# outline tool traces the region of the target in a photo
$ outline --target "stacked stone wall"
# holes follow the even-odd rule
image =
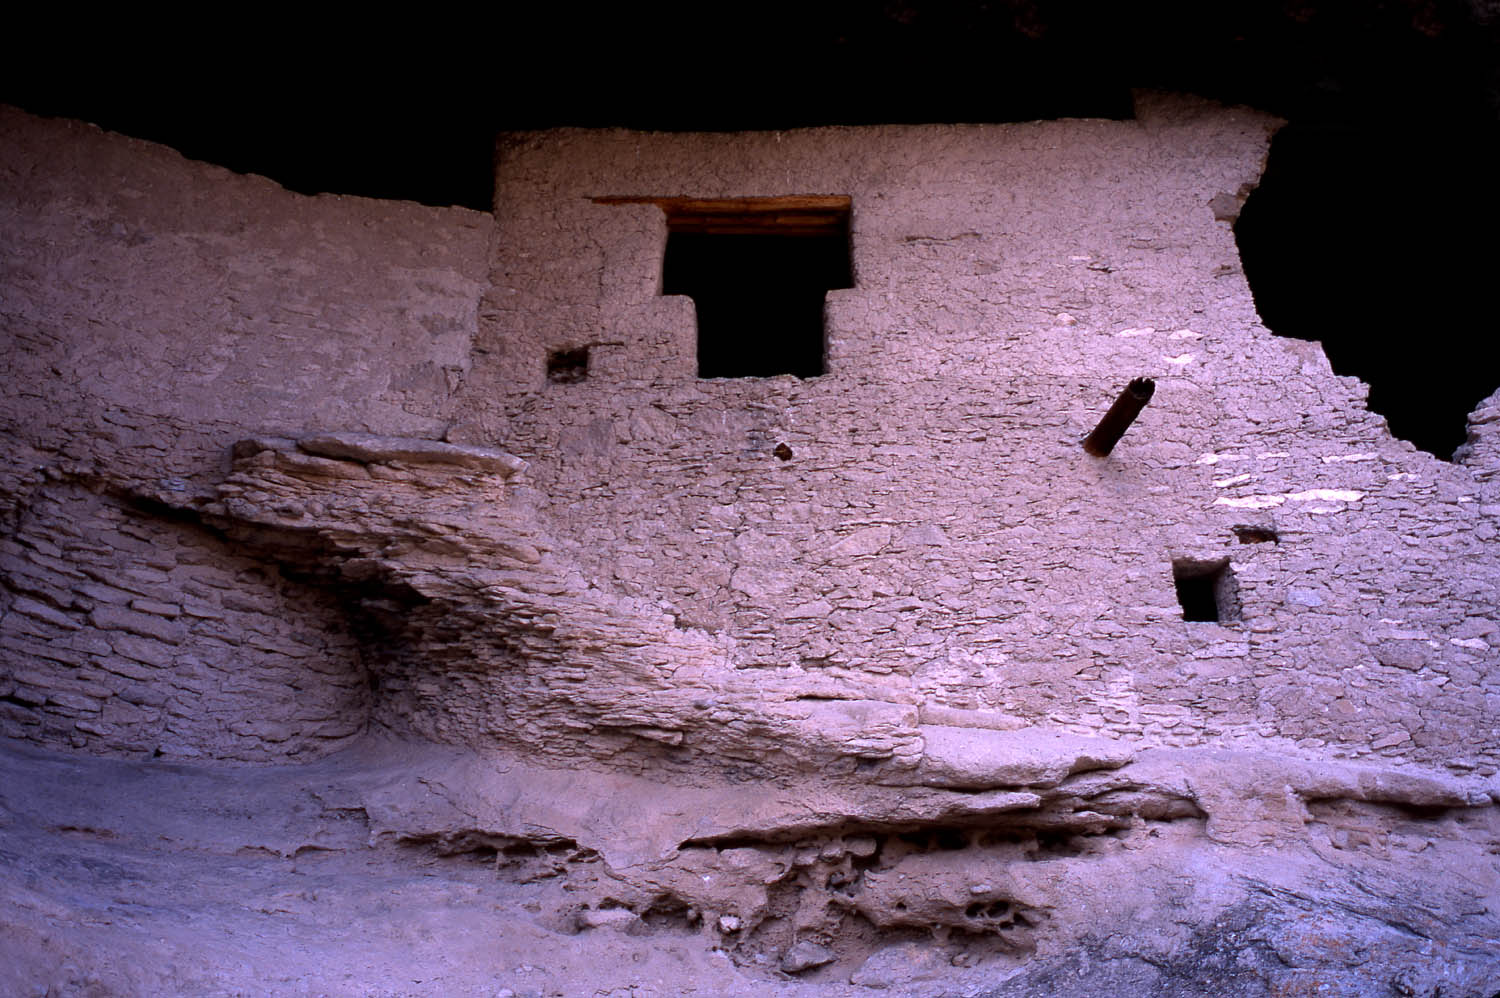
[[[0,542],[0,577],[5,580],[4,615],[0,619],[0,733],[33,741],[148,756],[192,757],[202,755],[251,761],[315,755],[364,730],[369,714],[369,693],[359,649],[347,633],[342,609],[326,591],[286,579],[271,565],[236,553],[201,527],[143,513],[77,486],[58,482],[33,493],[15,529]]]
[[[42,425],[78,426],[114,404],[154,417],[226,422],[256,429],[362,428],[391,433],[441,433],[440,410],[450,391],[465,375],[493,225],[484,213],[359,198],[293,195],[268,180],[186,160],[171,149],[106,133],[83,123],[42,119],[0,108],[0,221],[7,236],[0,267],[8,379],[27,394],[5,414],[33,432]],[[27,396],[45,390],[48,408]]]
[[[232,443],[249,435],[331,428],[440,436],[442,406],[466,374],[493,226],[485,213],[333,196],[307,197],[78,122],[41,119],[0,107],[0,396],[0,434],[9,456],[0,465],[0,697],[5,735],[105,752],[261,759],[311,756],[341,744],[368,724],[369,696],[363,665],[337,593],[285,578],[273,561],[246,553],[195,522],[191,510],[227,471]]]
[[[626,738],[695,741],[691,731],[614,718],[614,700],[637,692],[590,685],[618,650],[651,646],[649,686],[687,695],[682,674],[763,697],[756,710],[983,711],[985,726],[1059,728],[1151,744],[1252,743],[1310,755],[1377,756],[1493,773],[1500,761],[1488,722],[1500,705],[1500,578],[1489,408],[1477,413],[1469,463],[1447,464],[1390,437],[1358,382],[1333,375],[1317,345],[1278,340],[1259,325],[1222,208],[1255,182],[1275,121],[1254,112],[1148,96],[1134,121],[836,129],[726,136],[567,131],[511,136],[502,144],[495,216],[327,197],[305,198],[79,125],[3,114],[6,378],[0,421],[13,458],[2,467],[7,732],[98,749],[266,757],[315,753],[356,731],[373,710],[362,662],[427,693],[397,710],[404,725],[454,741],[493,739],[494,722],[472,703],[508,703],[516,683],[572,689]],[[469,668],[479,636],[435,626],[366,656],[345,613],[349,585],[303,586],[278,574],[276,547],[250,534],[225,543],[200,514],[220,499],[234,440],[328,428],[495,446],[530,461],[504,500],[546,543],[554,587],[516,596],[513,627],[585,625],[560,658]],[[698,380],[692,300],[659,295],[667,226],[659,208],[598,199],[848,194],[855,287],[828,296],[826,376]],[[1182,620],[1173,565],[1228,563],[1239,605],[1218,624]],[[1090,458],[1077,444],[1129,378],[1154,376],[1157,396],[1109,459]],[[486,555],[463,539],[484,516],[391,524],[425,537],[483,580]],[[317,514],[263,492],[251,520],[316,535]],[[376,480],[406,475],[396,466],[337,478],[349,502],[381,512]],[[589,347],[587,377],[569,385],[546,380],[549,353]],[[377,556],[395,577],[426,578],[422,550],[391,544]],[[423,678],[436,663],[468,672],[451,697]],[[540,723],[589,731],[593,722],[560,716]]]

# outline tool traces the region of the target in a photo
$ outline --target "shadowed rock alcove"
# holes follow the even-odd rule
[[[1248,198],[1234,228],[1245,272],[1263,322],[1278,335],[1320,342],[1336,373],[1358,377],[1370,386],[1368,405],[1388,420],[1392,434],[1446,460],[1466,441],[1468,413],[1500,386],[1500,367],[1493,362],[1495,318],[1475,315],[1475,304],[1492,284],[1499,258],[1488,235],[1500,227],[1500,202],[1491,173],[1499,144],[1492,124],[1481,121],[1445,122],[1437,121],[1319,121],[1288,124],[1274,137],[1264,178]]]

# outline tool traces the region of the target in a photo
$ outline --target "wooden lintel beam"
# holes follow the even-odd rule
[[[601,205],[653,204],[661,208],[672,231],[729,234],[828,234],[840,231],[846,227],[853,200],[849,196],[820,195],[803,195],[717,199],[620,195],[592,198],[593,202]]]

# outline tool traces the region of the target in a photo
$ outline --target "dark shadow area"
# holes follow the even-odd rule
[[[585,346],[577,349],[553,351],[547,358],[547,378],[550,383],[561,384],[576,384],[588,379],[589,348]]]
[[[190,87],[172,95],[131,87],[82,93],[15,87],[0,95],[0,102],[13,103],[34,114],[83,120],[110,131],[169,146],[191,159],[217,164],[238,173],[266,176],[294,192],[311,195],[330,193],[490,210],[493,193],[493,155],[495,127],[487,114],[462,107],[423,107],[417,94],[387,101],[375,92],[333,95],[311,92],[290,96],[277,92],[217,94],[211,77],[198,90]]]
[[[1241,609],[1237,582],[1228,560],[1206,561],[1179,559],[1173,563],[1174,584],[1184,620],[1190,622],[1234,623],[1241,619]]]
[[[1173,579],[1185,622],[1218,622],[1217,606],[1214,600],[1212,580],[1211,576],[1200,575],[1196,576],[1178,576]]]
[[[847,235],[714,234],[693,232],[670,232],[664,258],[663,295],[690,295],[696,304],[698,328],[698,377],[763,377],[788,374],[806,378],[825,374],[823,307],[827,290],[852,286]]]
[[[1369,408],[1385,416],[1393,434],[1445,459],[1466,439],[1466,415],[1500,384],[1500,367],[1492,356],[1500,321],[1481,302],[1488,297],[1500,259],[1494,235],[1500,223],[1500,197],[1491,171],[1499,158],[1494,137],[1479,121],[1470,130],[1442,121],[1337,121],[1287,125],[1275,138],[1262,184],[1247,200],[1234,231],[1261,319],[1276,334],[1321,342],[1336,373],[1358,377],[1370,385]]]
[[[559,127],[617,127],[673,131],[733,131],[912,122],[1008,122],[1070,117],[1132,118],[1131,83],[1076,50],[1092,19],[1069,11],[1041,24],[1038,13],[985,2],[899,3],[835,0],[825,4],[729,3],[696,7],[689,18],[671,7],[595,10],[573,4],[508,6],[468,12],[461,22],[435,11],[405,11],[400,18],[299,16],[294,29],[274,18],[237,18],[233,30],[208,32],[178,21],[152,29],[152,18],[134,9],[91,14],[85,27],[72,15],[27,12],[38,24],[11,24],[15,58],[0,67],[0,100],[41,115],[81,119],[243,173],[262,174],[301,194],[325,192],[491,209],[494,137],[498,132]]]

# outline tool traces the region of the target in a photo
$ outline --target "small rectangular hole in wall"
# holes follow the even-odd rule
[[[1233,623],[1241,620],[1241,608],[1237,582],[1228,558],[1209,561],[1180,559],[1173,562],[1173,578],[1184,621],[1201,622]]]
[[[547,362],[547,377],[549,382],[559,384],[572,384],[586,380],[588,373],[589,348],[585,346],[576,349],[554,351],[549,354]]]
[[[596,198],[597,203],[656,203],[665,213],[668,233],[663,262],[662,294],[693,297],[697,316],[697,373],[700,378],[766,377],[787,374],[808,378],[826,373],[824,307],[827,290],[853,287],[849,242],[850,198],[845,196],[802,195],[712,200],[684,198]]]

